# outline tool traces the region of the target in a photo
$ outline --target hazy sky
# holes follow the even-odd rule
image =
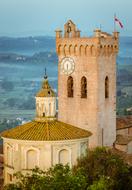
[[[102,29],[111,32],[113,29],[113,16],[115,12],[117,16],[124,24],[124,29],[122,30],[118,28],[122,35],[132,35],[132,0],[0,0],[0,35],[18,36],[37,35],[54,35],[54,30],[59,27],[59,28],[63,28],[63,24],[69,19],[73,20],[75,24],[77,24],[78,28],[82,30],[84,34],[91,32],[97,27],[102,26]]]

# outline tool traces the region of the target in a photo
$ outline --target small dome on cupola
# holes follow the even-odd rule
[[[37,92],[36,97],[56,97],[56,94],[55,93],[49,84],[48,79],[48,77],[46,73],[46,68],[45,70],[45,74],[44,79],[42,83],[42,87],[38,93]]]

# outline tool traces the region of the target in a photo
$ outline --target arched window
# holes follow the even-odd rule
[[[73,78],[70,76],[69,75],[67,82],[67,96],[69,97],[73,97]]]
[[[60,151],[59,154],[59,163],[65,165],[70,162],[69,157],[69,151],[65,149],[64,149]]]
[[[8,145],[7,150],[7,165],[12,166],[13,166],[13,151],[12,147],[9,147]]]
[[[83,76],[81,80],[81,98],[87,98],[87,81],[86,77]]]
[[[108,76],[106,76],[105,81],[105,98],[108,98],[109,96],[109,81]]]
[[[34,167],[38,165],[37,162],[37,152],[34,150],[28,150],[27,153],[27,169],[31,169],[36,168]]]

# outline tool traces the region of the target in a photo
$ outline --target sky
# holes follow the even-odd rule
[[[108,32],[112,32],[114,29],[114,13],[120,19],[124,26],[124,29],[121,29],[117,24],[117,28],[123,37],[128,35],[132,37],[132,10],[131,12],[132,6],[132,0],[0,0],[0,36],[28,36],[43,35],[54,36],[55,34],[54,32],[57,27],[63,29],[64,23],[70,18],[77,26],[81,30],[83,35],[88,35],[93,32],[94,28],[99,28],[101,25],[101,29]]]

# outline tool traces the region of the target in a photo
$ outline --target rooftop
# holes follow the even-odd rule
[[[88,131],[62,122],[55,120],[49,120],[40,122],[36,121],[33,121],[25,124],[8,130],[1,133],[0,136],[6,138],[22,140],[41,141],[51,141],[68,140],[77,139],[86,138],[92,135],[91,132]]]
[[[131,116],[126,116],[117,118],[116,123],[117,121],[117,130],[128,128],[132,127],[132,116],[130,115]]]
[[[132,141],[132,137],[130,136],[117,135],[116,138],[116,144],[122,145],[126,145],[130,142]]]
[[[132,154],[128,154],[115,148],[112,148],[112,152],[117,154],[122,157],[123,160],[128,164],[132,166]]]
[[[37,92],[36,97],[54,97],[57,95],[55,93],[49,84],[47,75],[46,74],[46,70],[45,73],[44,79],[42,83],[42,87],[38,93]]]

